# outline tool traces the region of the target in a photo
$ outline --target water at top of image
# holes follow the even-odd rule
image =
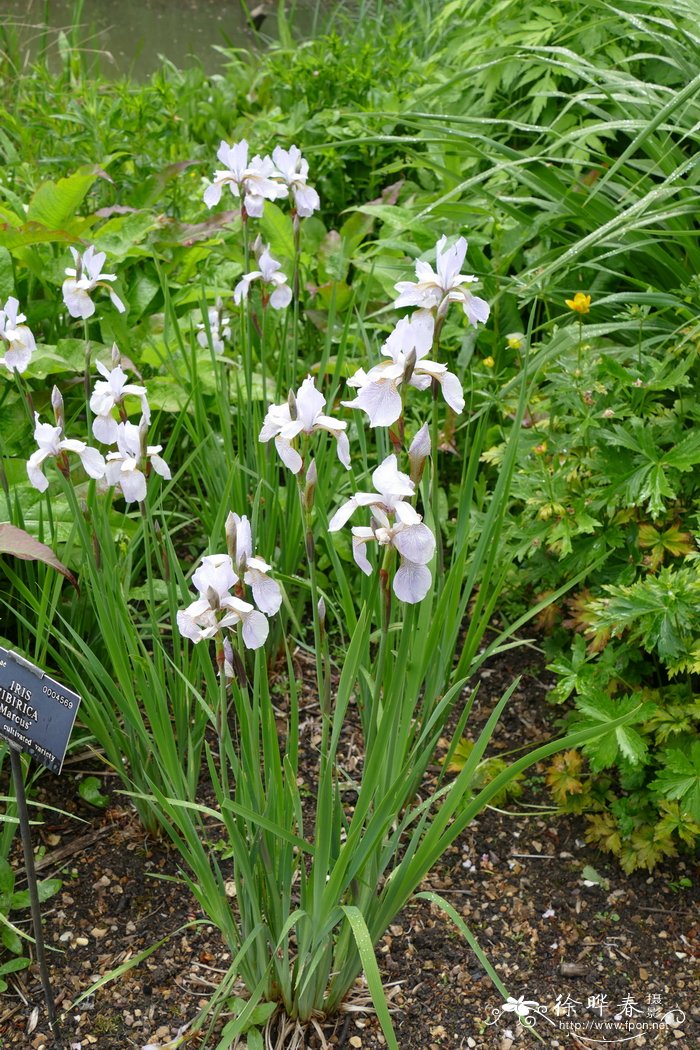
[[[37,57],[42,47],[46,47],[51,65],[60,62],[58,43],[61,31],[70,39],[77,10],[77,39],[87,65],[110,77],[128,75],[138,80],[146,78],[160,66],[160,55],[182,68],[197,59],[208,72],[217,72],[225,60],[216,47],[252,49],[260,45],[261,37],[247,20],[245,5],[239,0],[87,0],[81,5],[69,0],[0,0],[0,33],[5,25],[16,37],[25,61],[29,64]],[[252,0],[247,6],[262,37],[276,37],[276,2]],[[303,36],[312,33],[316,7],[312,0],[287,5],[296,30]]]

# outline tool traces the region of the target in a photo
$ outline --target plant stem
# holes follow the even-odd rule
[[[374,673],[374,689],[373,704],[365,727],[366,747],[369,755],[374,740],[378,733],[379,724],[378,717],[381,710],[384,687],[384,681],[389,643],[389,632],[391,621],[391,569],[395,551],[392,545],[388,545],[385,549],[380,574],[380,586],[381,620],[378,652]]]
[[[216,712],[217,722],[216,728],[219,746],[220,772],[224,794],[229,796],[228,755],[227,743],[229,734],[227,696],[227,684],[225,670],[225,659],[223,638],[220,632],[216,637],[216,663],[219,676],[219,704]]]
[[[267,396],[267,373],[266,364],[267,342],[267,324],[269,304],[263,300],[262,309],[262,315],[260,341],[260,357],[262,380],[262,386],[263,400],[262,409],[263,415],[267,410],[268,401]]]
[[[85,362],[84,385],[86,412],[86,423],[89,432],[90,420],[90,371],[91,349],[89,337],[89,328],[87,319],[83,319],[83,328],[85,344]]]
[[[294,213],[293,222],[294,246],[293,279],[292,277],[293,302],[292,360],[292,370],[291,375],[288,379],[288,383],[293,386],[296,380],[298,353],[298,331],[300,303],[300,234],[301,226],[299,216]]]
[[[431,509],[436,546],[436,570],[438,591],[442,587],[444,568],[444,563],[439,513],[439,412],[438,400],[439,384],[433,380],[432,389],[431,446],[432,469],[431,474]],[[435,360],[438,360],[440,335],[445,318],[437,318],[435,324],[432,353]]]
[[[323,634],[319,604],[319,597],[315,559],[315,543],[313,533],[312,515],[313,507],[312,497],[308,496],[301,479],[301,470],[297,476],[299,497],[304,531],[304,543],[310,583],[317,684],[318,694],[325,727],[330,715],[330,677],[324,668],[323,649]]]
[[[24,386],[23,382],[17,369],[13,368],[12,374],[20,396],[20,400],[26,413],[32,434],[35,426],[34,413],[34,407],[30,390]]]
[[[253,366],[252,361],[251,328],[248,296],[241,296],[241,319],[244,368],[247,400],[250,405],[252,398],[252,374]],[[243,245],[244,249],[244,273],[250,272],[249,257],[248,215],[243,205],[241,211]]]

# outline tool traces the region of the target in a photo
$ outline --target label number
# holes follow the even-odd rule
[[[53,699],[57,700],[60,704],[69,709],[73,709],[73,702],[68,698],[48,687],[44,685],[43,688],[43,693]]]

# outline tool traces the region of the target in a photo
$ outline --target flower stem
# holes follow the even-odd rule
[[[293,219],[294,253],[292,286],[293,294],[293,320],[292,343],[292,372],[287,382],[291,385],[295,385],[296,379],[298,352],[298,332],[300,301],[300,236],[301,226],[299,216],[295,214]]]
[[[324,645],[325,631],[322,626],[316,568],[315,549],[312,520],[312,504],[305,491],[300,472],[297,476],[300,505],[304,530],[304,542],[310,583],[317,685],[319,700],[324,721],[324,729],[330,715],[330,679],[324,659]]]
[[[216,637],[216,662],[219,679],[219,701],[216,716],[217,721],[216,728],[219,745],[219,757],[221,781],[224,795],[229,797],[228,755],[227,742],[229,734],[227,695],[227,683],[225,671],[225,658],[223,638],[220,632]]]
[[[443,578],[444,562],[439,514],[439,472],[438,468],[439,454],[439,406],[438,402],[439,384],[433,380],[432,389],[431,447],[432,466],[431,477],[431,511],[433,522],[433,527],[436,543],[436,568],[437,586],[441,589]],[[444,318],[436,318],[433,341],[433,356],[437,361],[439,353],[439,342]]]
[[[89,328],[87,319],[83,319],[83,326],[85,345],[85,361],[84,388],[86,408],[86,421],[89,432],[90,420],[90,374],[91,352],[91,346],[89,338]]]
[[[374,670],[374,692],[372,709],[369,714],[365,727],[366,746],[369,751],[378,731],[378,717],[381,710],[384,691],[384,681],[389,643],[389,631],[391,623],[391,570],[395,552],[393,546],[389,545],[385,548],[382,564],[379,573],[380,585],[381,621],[380,625],[379,644],[376,663]]]
[[[30,427],[32,434],[35,426],[34,413],[34,407],[30,389],[25,387],[18,370],[13,367],[12,374],[19,393],[20,399],[26,414]]]
[[[260,341],[260,356],[262,380],[262,388],[263,398],[262,409],[263,415],[267,410],[268,403],[267,396],[267,373],[266,364],[267,342],[267,332],[268,304],[263,301]]]
[[[12,521],[12,505],[10,497],[10,492],[9,483],[5,471],[3,461],[3,450],[0,445],[0,486],[2,489],[4,494],[7,510],[7,520]]]
[[[242,336],[246,393],[249,405],[252,399],[252,374],[253,366],[252,361],[251,328],[248,296],[241,296],[241,314]],[[250,273],[249,258],[248,215],[243,205],[241,211],[243,245],[244,249],[244,273]]]

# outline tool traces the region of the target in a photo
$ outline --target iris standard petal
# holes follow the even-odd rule
[[[325,397],[316,389],[314,380],[311,376],[307,376],[300,386],[296,396],[296,400],[298,419],[303,422],[304,429],[310,432],[316,422],[317,418],[323,411],[325,407]]]
[[[231,516],[235,531],[235,558],[238,568],[244,562],[252,558],[253,551],[252,532],[249,520],[246,515],[242,516],[234,513]]]
[[[467,240],[460,236],[452,247],[445,249],[446,238],[442,236],[436,248],[436,267],[443,289],[447,290],[457,283],[467,250]]]
[[[229,592],[238,581],[230,556],[226,554],[204,555],[199,566],[192,576],[192,583],[203,599],[211,589],[218,597],[220,602],[228,596]]]
[[[378,492],[385,496],[397,497],[414,495],[414,486],[408,475],[398,471],[396,454],[391,453],[372,473],[372,481]]]

